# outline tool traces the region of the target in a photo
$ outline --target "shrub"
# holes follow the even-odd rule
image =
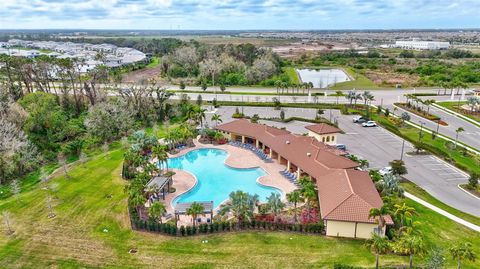
[[[185,226],[182,225],[180,228],[180,233],[183,237],[184,236],[186,235],[186,231]]]

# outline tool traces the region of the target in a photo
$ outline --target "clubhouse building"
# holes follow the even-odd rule
[[[340,132],[338,128],[324,124],[311,125],[306,127],[309,132],[308,136],[293,134],[288,131],[265,125],[252,123],[248,120],[242,119],[219,125],[215,128],[232,141],[250,144],[261,150],[272,159],[285,166],[288,171],[295,174],[297,179],[303,176],[309,176],[317,186],[321,217],[326,227],[327,236],[333,236],[357,238],[370,238],[373,231],[384,235],[385,229],[378,230],[377,220],[369,217],[370,209],[382,207],[383,203],[367,171],[356,170],[359,164],[345,157],[346,153],[330,145],[336,144],[336,134]],[[385,216],[387,224],[393,224],[392,218]]]

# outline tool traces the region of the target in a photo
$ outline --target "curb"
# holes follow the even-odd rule
[[[456,186],[464,192],[477,199],[480,200],[480,198],[475,195],[474,195],[468,191],[461,187],[461,184],[459,184]]]
[[[463,120],[467,121],[474,125],[478,127],[480,127],[480,123],[459,113],[452,110],[439,105],[434,103],[434,104],[431,105],[451,115],[462,119]]]

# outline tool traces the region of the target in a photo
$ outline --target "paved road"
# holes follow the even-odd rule
[[[433,155],[422,155],[404,154],[403,158],[406,164],[409,173],[405,177],[421,187],[437,199],[453,207],[476,216],[480,216],[480,200],[466,193],[457,187],[458,184],[466,182],[468,177],[465,173]],[[353,154],[369,160],[371,168],[381,168],[388,165],[389,161],[400,158],[402,147],[402,139],[379,127],[375,128],[365,128],[352,122],[352,116],[341,115],[338,110],[332,110],[332,118],[337,119],[339,126],[345,133],[338,136],[338,142],[347,145],[347,150]],[[308,132],[304,127],[310,123],[295,121],[288,123],[281,123],[269,121],[262,122],[279,127],[285,127],[292,132],[302,134]],[[279,112],[270,108],[244,107],[244,114],[249,115],[258,114],[264,117],[278,117]],[[307,118],[314,118],[316,109],[285,108],[286,116],[299,116]],[[233,107],[220,107],[215,112],[221,115],[224,122],[232,121],[231,116],[236,109]],[[411,153],[415,149],[406,141],[404,153]],[[324,116],[330,116],[330,110],[326,110]]]
[[[437,125],[437,123],[426,119],[409,112],[411,117],[411,121],[420,125],[422,122],[424,126],[432,130],[437,130],[437,126],[439,129],[439,133],[450,138],[455,139],[456,133],[455,131],[460,127],[464,128],[465,131],[459,134],[458,140],[470,146],[475,148],[480,149],[480,128],[469,122],[460,118],[450,114],[442,110],[432,106],[430,109],[430,113],[438,116],[444,121],[448,123],[448,126]],[[406,111],[398,107],[397,115],[401,113]],[[388,105],[389,109],[392,111],[394,105]]]

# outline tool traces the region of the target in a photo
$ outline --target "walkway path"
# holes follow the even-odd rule
[[[480,232],[480,226],[474,224],[464,220],[456,216],[449,213],[444,210],[437,207],[405,191],[404,195],[408,198],[444,216],[454,221],[471,229],[475,231]]]

